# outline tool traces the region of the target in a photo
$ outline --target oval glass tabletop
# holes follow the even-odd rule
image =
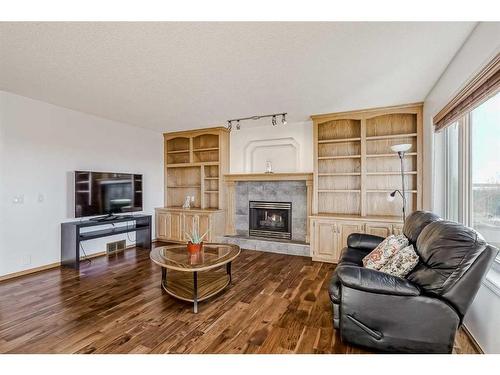
[[[220,266],[232,261],[239,255],[240,251],[239,246],[230,244],[223,244],[209,243],[203,245],[203,250],[194,254],[188,252],[185,245],[174,245],[159,247],[152,250],[149,257],[157,264],[163,267],[180,271],[199,271],[206,270]]]

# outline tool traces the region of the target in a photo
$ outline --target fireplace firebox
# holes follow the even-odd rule
[[[292,204],[289,202],[276,202],[254,201],[249,201],[249,236],[291,240],[292,236],[292,220],[291,216],[292,210]]]

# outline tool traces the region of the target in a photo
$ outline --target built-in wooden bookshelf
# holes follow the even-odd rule
[[[186,240],[185,232],[191,230],[195,225],[201,231],[209,229],[211,234],[206,238],[212,241],[224,231],[224,216],[225,202],[224,185],[220,182],[221,176],[229,172],[229,133],[224,127],[213,128],[164,134],[165,166],[165,200],[164,207],[157,209],[157,237],[164,240],[181,242]],[[182,209],[183,204],[187,196],[195,197],[190,209]]]
[[[313,213],[318,214],[373,216],[389,216],[400,217],[401,205],[397,202],[387,202],[387,192],[401,188],[400,162],[396,153],[392,152],[390,146],[406,142],[413,145],[405,156],[404,163],[408,211],[413,211],[421,206],[421,136],[421,105],[403,106],[316,116],[312,116],[314,124],[315,158],[315,175]]]
[[[194,196],[193,207],[199,209],[224,209],[224,202],[222,189],[224,184],[220,184],[220,176],[228,171],[228,165],[229,139],[227,129],[220,127],[186,132],[170,133],[165,133],[165,207],[178,208],[183,206],[186,196]]]
[[[392,233],[392,226],[401,222],[401,200],[388,202],[387,195],[396,189],[401,189],[400,161],[397,154],[391,150],[391,145],[406,143],[413,145],[403,160],[407,202],[407,213],[421,208],[422,202],[422,143],[422,104],[406,105],[341,113],[311,116],[314,126],[314,170],[313,217],[320,218],[322,224],[330,218],[334,220],[351,220],[350,226],[357,231],[362,231],[371,226],[371,221],[380,222],[379,218],[383,217]],[[336,221],[333,233],[341,234],[342,222]],[[321,260],[335,259],[338,254],[315,257]],[[321,245],[312,240],[312,248],[316,252]],[[321,237],[326,238],[323,224]],[[340,235],[344,241],[347,233]],[[314,229],[310,230],[314,238]],[[356,224],[351,223],[356,218]],[[312,220],[313,227],[316,221]]]

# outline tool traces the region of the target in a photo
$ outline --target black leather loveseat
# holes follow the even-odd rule
[[[333,308],[334,328],[339,329],[343,341],[384,352],[429,353],[448,353],[452,351],[456,331],[479,288],[498,251],[490,245],[475,231],[460,224],[443,220],[431,212],[416,211],[407,218],[403,231],[420,256],[420,262],[405,279],[362,267],[362,259],[382,241],[381,237],[363,234],[350,234],[340,261],[333,274],[329,288],[329,293]]]

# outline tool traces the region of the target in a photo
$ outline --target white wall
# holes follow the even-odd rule
[[[100,118],[9,93],[0,90],[0,276],[11,273],[60,261],[60,222],[71,220],[71,208],[67,198],[71,183],[68,178],[73,170],[84,170],[130,172],[143,174],[144,212],[152,215],[154,207],[163,206],[162,134],[152,131]],[[127,243],[131,244],[126,235],[122,235],[84,242],[84,248],[88,255],[105,250],[105,243],[117,239],[127,239]],[[15,196],[24,195],[24,204],[12,203]],[[39,195],[43,196],[43,202],[38,201]],[[136,234],[131,233],[129,238],[134,239]]]
[[[262,123],[256,125],[251,122],[244,122],[241,126],[241,130],[237,130],[233,127],[230,137],[231,146],[230,151],[230,169],[231,173],[265,172],[265,160],[272,161],[274,172],[312,172],[313,168],[313,126],[311,122],[288,123],[287,125],[279,125],[274,127],[270,124]],[[253,168],[249,159],[254,159]]]
[[[424,105],[424,196],[425,200],[424,206],[439,214],[444,216],[444,153],[443,134],[433,134],[432,119],[476,73],[500,51],[500,23],[479,23],[447,68],[426,98]],[[482,286],[465,319],[465,324],[486,353],[500,353],[500,299],[499,288],[494,287],[494,281],[488,281]],[[500,269],[492,270],[488,276],[488,280],[500,280]]]

